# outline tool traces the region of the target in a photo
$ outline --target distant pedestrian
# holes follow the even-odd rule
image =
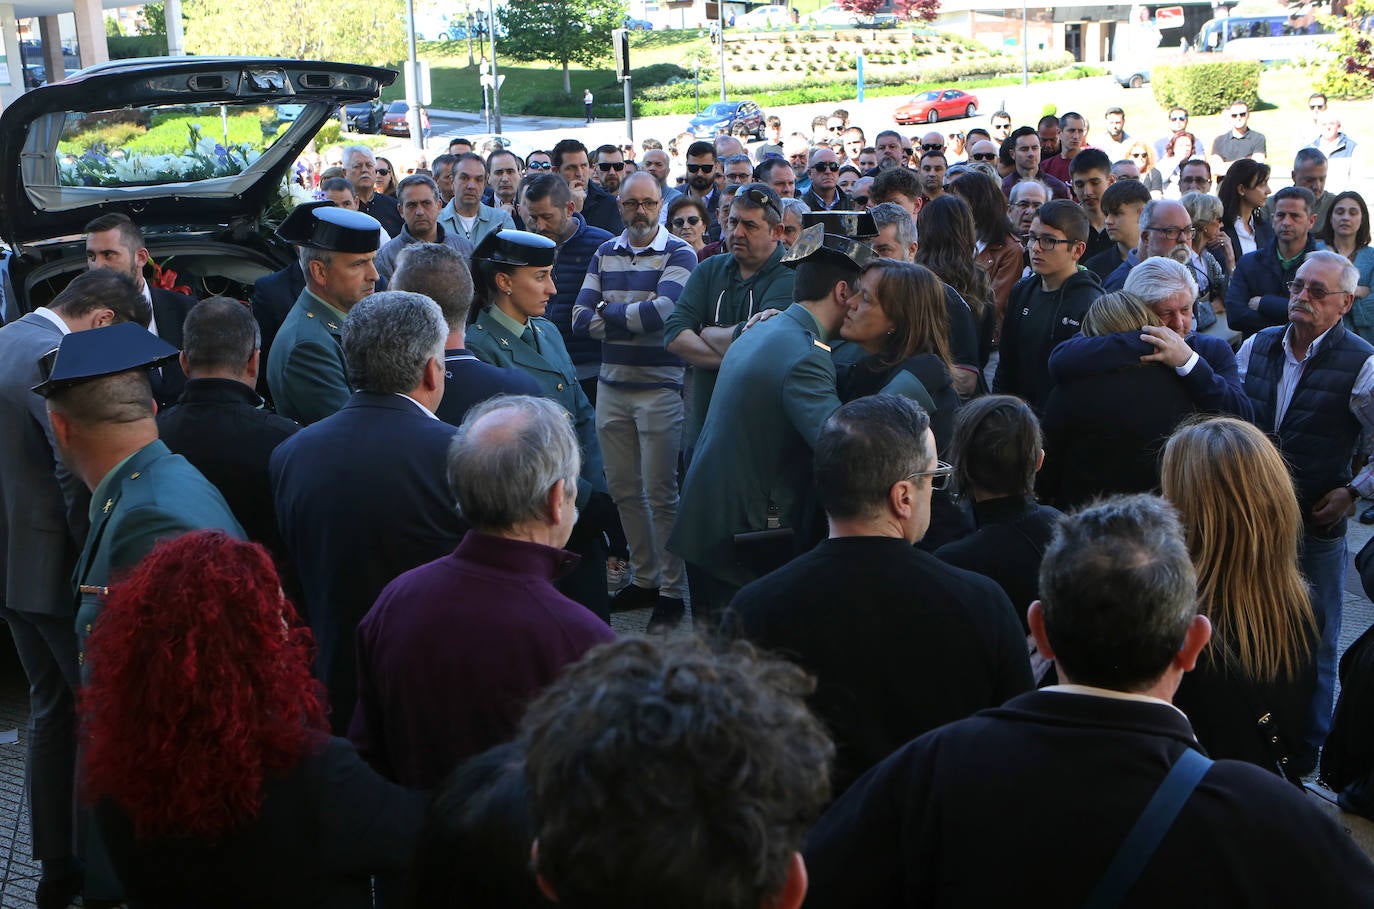
[[[593,110],[594,95],[588,88],[584,93],[584,103],[586,123],[590,124],[594,121]]]

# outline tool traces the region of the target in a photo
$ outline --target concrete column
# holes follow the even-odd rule
[[[180,56],[185,55],[184,44],[184,34],[180,4],[180,0],[164,0],[165,18],[167,32],[168,52],[169,56]]]
[[[1085,22],[1082,33],[1083,53],[1083,63],[1099,63],[1106,59],[1104,52],[1106,42],[1105,29],[1102,22]]]
[[[7,105],[24,92],[23,67],[15,8],[12,3],[0,3],[0,23],[3,23],[3,44],[6,60],[7,85],[0,85],[0,104]]]
[[[61,38],[59,15],[39,17],[40,39],[43,51],[44,68],[47,74],[47,81],[54,82],[62,80],[65,76],[65,61]]]
[[[74,0],[74,11],[80,63],[83,68],[110,60],[109,56],[103,17],[103,7],[100,0]]]

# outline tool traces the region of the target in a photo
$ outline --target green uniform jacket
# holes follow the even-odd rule
[[[779,315],[743,333],[730,348],[720,370],[712,402],[683,486],[676,523],[667,549],[731,585],[742,586],[758,576],[736,562],[733,538],[738,533],[796,526],[812,480],[812,450],[824,422],[841,403],[836,390],[836,374],[830,347],[822,339],[815,319],[802,304],[793,304]],[[901,372],[883,391],[930,400],[917,379]]]
[[[267,380],[277,412],[303,425],[307,425],[331,415],[343,407],[350,395],[341,339],[342,321],[321,300],[305,289],[285,318],[271,346],[267,367]]]
[[[664,330],[665,347],[685,329],[700,333],[704,327],[740,326],[753,314],[771,308],[783,310],[792,304],[795,270],[781,264],[784,248],[780,242],[764,266],[747,279],[741,279],[737,262],[732,254],[724,253],[709,257],[697,265],[684,286],[674,310],[665,321]],[[718,374],[716,370],[693,366],[689,371],[689,395],[690,407],[686,435],[688,449],[694,448],[711,401]]]
[[[101,610],[112,574],[132,568],[148,554],[156,542],[198,529],[219,529],[239,539],[247,538],[219,491],[182,456],[173,454],[162,441],[154,441],[142,448],[104,478],[93,492],[90,509],[91,525],[74,576],[78,600],[76,627],[83,664],[85,641]]]
[[[481,360],[494,366],[520,369],[533,377],[545,396],[560,403],[572,417],[581,448],[582,464],[577,494],[577,507],[584,507],[593,491],[607,492],[602,460],[596,428],[595,411],[578,382],[575,369],[557,327],[550,321],[541,317],[530,318],[529,324],[536,335],[539,351],[535,350],[492,318],[488,310],[483,310],[468,328],[465,337],[466,348]]]

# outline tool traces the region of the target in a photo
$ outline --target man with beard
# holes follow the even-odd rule
[[[1230,327],[1249,335],[1267,327],[1288,324],[1290,310],[1288,286],[1306,257],[1316,248],[1310,233],[1315,221],[1315,196],[1308,188],[1290,185],[1276,192],[1272,222],[1275,240],[1238,259],[1224,301]]]
[[[1002,182],[1002,191],[1010,198],[1013,187],[1023,181],[1035,180],[1045,184],[1054,199],[1071,199],[1068,185],[1051,175],[1044,172],[1041,167],[1042,151],[1041,138],[1029,127],[1020,127],[1011,133],[1012,153],[1014,169]],[[1057,149],[1057,121],[1055,121],[1056,153]]]
[[[1104,283],[1104,290],[1109,292],[1122,289],[1131,270],[1138,263],[1155,256],[1170,258],[1187,266],[1192,252],[1191,243],[1194,230],[1191,217],[1184,206],[1175,200],[1152,200],[1142,209],[1139,221],[1140,239],[1137,248],[1128,255],[1125,261],[1110,274]]]
[[[465,239],[475,247],[488,234],[499,228],[514,228],[514,221],[509,213],[481,203],[486,183],[486,165],[478,154],[469,152],[459,156],[456,164],[454,177],[455,195],[439,214],[438,222],[448,232]]]
[[[612,144],[603,144],[594,151],[594,167],[590,175],[592,180],[609,194],[615,195],[619,193],[622,181],[626,173],[626,167],[624,155],[620,148]]]
[[[570,189],[575,211],[581,214],[587,223],[613,234],[619,233],[624,227],[614,195],[607,192],[591,180],[592,167],[586,146],[576,139],[562,139],[554,146],[551,153],[553,170],[563,179]]]
[[[709,222],[707,236],[713,239],[718,236],[718,226],[715,212],[718,202],[718,192],[715,185],[715,177],[717,169],[717,159],[714,145],[707,141],[695,141],[686,149],[685,166],[687,177],[686,195],[702,203],[707,211]]]
[[[875,144],[876,162],[872,169],[865,172],[867,176],[876,177],[880,171],[884,171],[896,167],[904,167],[908,159],[903,149],[903,138],[898,132],[891,130],[885,130],[876,135]]]
[[[382,245],[374,262],[379,275],[389,281],[395,269],[396,262],[402,249],[414,243],[436,243],[449,246],[467,258],[471,257],[473,246],[462,236],[445,230],[438,220],[440,209],[440,192],[435,181],[424,174],[414,174],[403,179],[398,185],[397,193],[404,223],[401,235]]]
[[[1053,115],[1046,115],[1039,120],[1037,126],[1037,132],[1041,148],[1041,160],[1046,160],[1060,153],[1061,149],[1060,134],[1061,128],[1059,119]]]
[[[558,246],[551,274],[557,291],[547,302],[546,317],[557,326],[577,372],[577,377],[589,401],[595,404],[601,353],[599,342],[585,336],[575,336],[572,329],[573,309],[594,254],[603,243],[612,238],[610,233],[588,223],[583,215],[576,213],[573,193],[560,176],[549,174],[529,179],[522,196],[522,218],[528,229],[553,241]]]
[[[603,242],[592,257],[573,312],[573,335],[601,340],[602,352],[596,403],[598,432],[609,491],[618,508],[628,544],[635,582],[613,597],[613,611],[649,607],[670,614],[683,613],[688,585],[682,559],[667,553],[666,544],[675,522],[678,502],[677,465],[683,422],[683,362],[664,348],[664,327],[698,261],[690,244],[670,234],[657,218],[661,200],[657,181],[647,174],[634,174],[621,183],[619,202],[627,228],[620,236]]]

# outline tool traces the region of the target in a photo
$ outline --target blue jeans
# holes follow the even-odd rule
[[[1348,551],[1345,537],[1324,539],[1304,534],[1299,566],[1307,580],[1313,608],[1321,632],[1317,653],[1317,682],[1308,718],[1305,741],[1314,748],[1321,747],[1331,727],[1335,679],[1337,672],[1337,648],[1341,625],[1344,587]]]

